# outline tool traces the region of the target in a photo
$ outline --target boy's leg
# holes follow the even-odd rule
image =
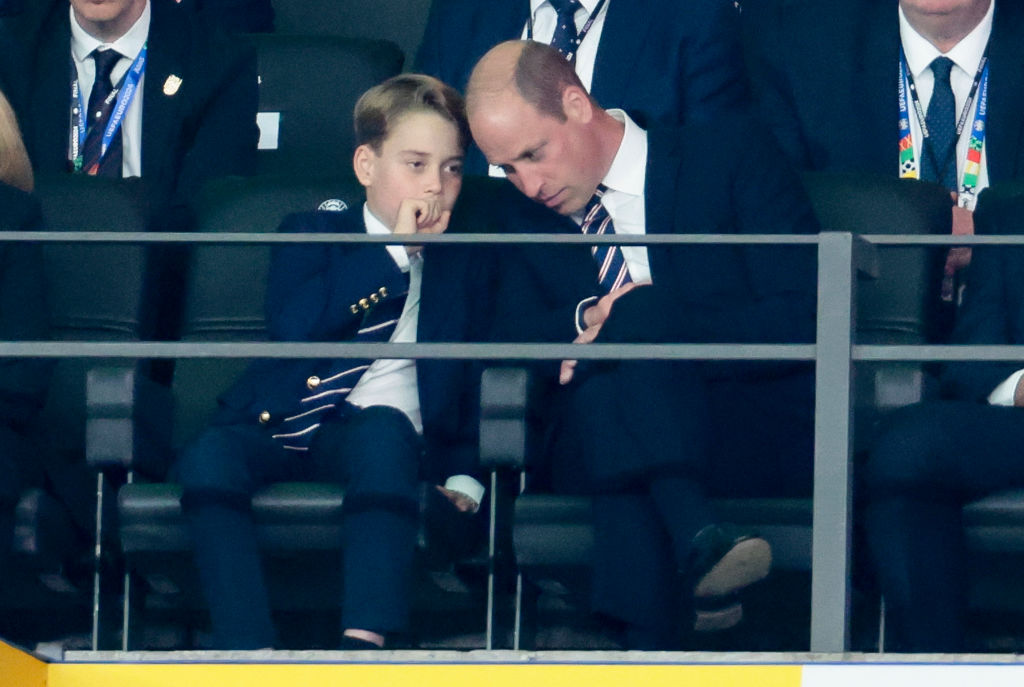
[[[215,647],[222,649],[252,649],[274,646],[275,637],[251,511],[251,496],[260,486],[290,477],[289,462],[297,460],[275,444],[263,428],[232,425],[209,427],[184,450],[175,467],[176,480],[183,485],[182,507],[194,542],[196,561],[205,598],[210,610]]]
[[[409,420],[401,411],[386,406],[372,406],[352,413],[339,420],[323,423],[311,448],[313,464],[318,477],[346,484],[343,559],[344,581],[342,627],[346,630],[365,630],[382,635],[407,628],[412,584],[412,571],[419,516],[418,476],[422,442]]]

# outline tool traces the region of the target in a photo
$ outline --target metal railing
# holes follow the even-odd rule
[[[814,490],[810,650],[817,652],[844,652],[849,646],[852,451],[853,367],[856,362],[986,360],[1024,360],[1024,346],[855,345],[857,273],[875,274],[876,246],[1024,245],[1024,237],[968,237],[901,235],[855,235],[844,232],[823,232],[817,235],[656,235],[628,236],[449,234],[402,237],[359,234],[145,233],[86,231],[80,232],[0,232],[0,241],[34,241],[44,243],[145,244],[155,243],[252,245],[289,243],[500,244],[664,245],[669,244],[816,245],[818,266],[817,331],[815,344],[576,344],[298,343],[129,342],[52,341],[36,342],[0,342],[0,357],[139,358],[318,358],[347,357],[449,359],[548,359],[767,360],[814,361],[816,370]]]

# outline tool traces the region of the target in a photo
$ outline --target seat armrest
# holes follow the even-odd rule
[[[170,451],[172,397],[168,388],[153,381],[140,371],[140,364],[126,367],[104,365],[89,370],[86,377],[86,458],[89,465],[99,470],[136,470],[155,478],[163,478],[170,462]]]
[[[481,377],[480,448],[480,463],[486,469],[495,469],[499,467],[511,467],[515,469],[524,469],[526,453],[526,410],[530,375],[526,368],[497,367],[485,369]]]

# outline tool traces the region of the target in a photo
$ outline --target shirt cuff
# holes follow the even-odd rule
[[[989,404],[1000,406],[1013,406],[1015,391],[1022,376],[1024,376],[1024,368],[1014,373],[995,388],[988,397]]]
[[[582,334],[587,327],[583,318],[583,313],[585,312],[586,308],[595,303],[600,299],[596,296],[592,296],[584,299],[576,306],[575,315],[575,325],[577,334]]]
[[[403,273],[410,271],[410,260],[405,245],[386,245],[386,249],[396,264]]]
[[[465,475],[455,475],[448,478],[444,484],[444,488],[449,490],[461,493],[474,501],[479,506],[482,502],[486,490],[482,484],[471,476]]]

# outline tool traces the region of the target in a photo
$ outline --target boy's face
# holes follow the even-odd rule
[[[374,215],[390,228],[395,228],[401,201],[412,198],[438,201],[442,210],[451,210],[461,189],[464,152],[460,146],[457,127],[434,112],[420,112],[408,113],[399,119],[381,145],[379,153],[368,145],[358,146],[354,158],[354,166],[357,177],[366,189],[367,202]]]

